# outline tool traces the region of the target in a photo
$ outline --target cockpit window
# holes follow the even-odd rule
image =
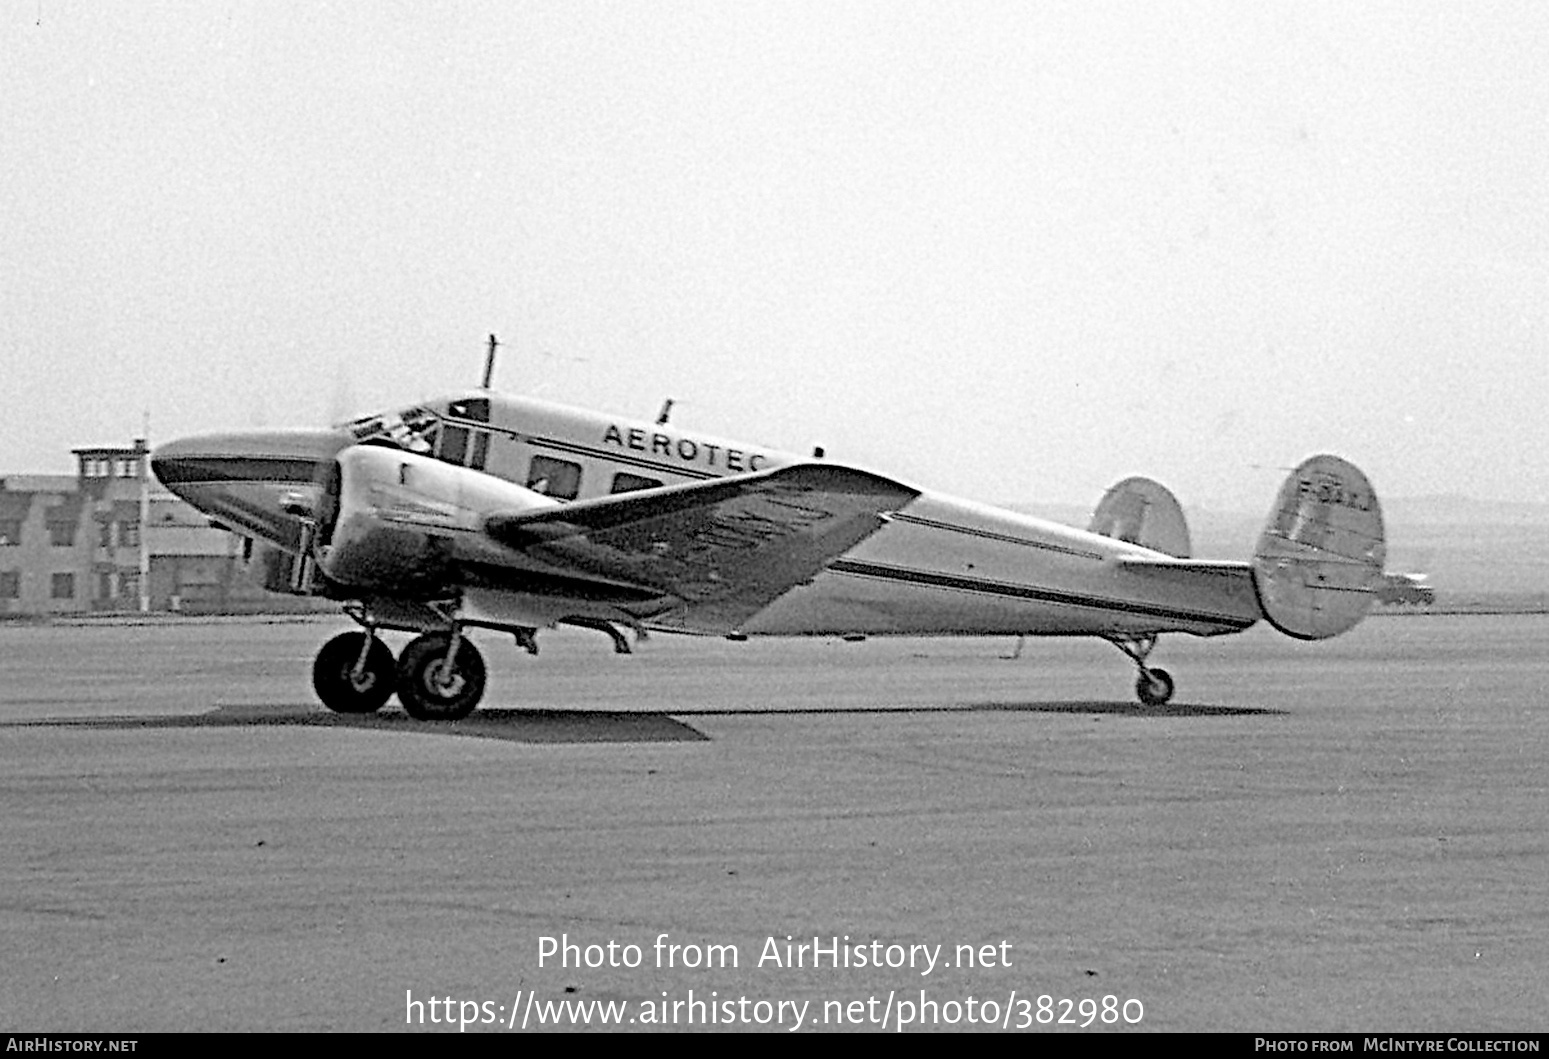
[[[384,431],[384,426],[381,417],[375,416],[369,416],[347,423],[346,427],[357,440],[362,440],[381,435]]]
[[[488,423],[490,414],[490,403],[488,398],[484,397],[466,399],[452,402],[448,405],[448,416],[483,423]]]
[[[398,413],[365,417],[348,423],[346,427],[358,442],[373,440],[385,440],[403,449],[428,455],[434,452],[440,421],[426,408],[415,406]]]
[[[469,441],[469,432],[467,428],[456,426],[447,426],[442,433],[442,442],[439,457],[443,461],[460,465],[465,462]]]

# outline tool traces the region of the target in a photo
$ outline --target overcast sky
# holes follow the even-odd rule
[[[1267,508],[1284,467],[1320,450],[1353,458],[1389,496],[1449,493],[1549,501],[1549,6],[1542,3],[1264,3],[810,2],[174,3],[5,0],[0,28],[0,389],[7,403],[0,470],[72,471],[71,447],[129,442],[149,412],[153,442],[210,429],[321,424],[478,383],[487,332],[506,341],[497,387],[645,418],[676,397],[675,425],[846,459],[973,499],[1092,502],[1119,476],[1145,472],[1171,485],[1187,505]]]

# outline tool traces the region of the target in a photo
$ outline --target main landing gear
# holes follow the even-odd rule
[[[380,709],[396,691],[406,711],[417,720],[459,720],[468,716],[477,705],[485,689],[486,669],[482,655],[455,624],[449,632],[433,632],[418,636],[407,645],[395,661],[391,649],[375,635],[375,628],[368,625],[365,632],[346,632],[332,639],[319,651],[313,666],[313,686],[324,705],[338,714],[368,714]]]
[[[391,649],[371,632],[347,632],[328,641],[319,652],[313,665],[313,683],[318,696],[330,710],[347,714],[371,713],[381,708],[394,693],[396,684],[396,663]]]
[[[315,658],[312,684],[325,707],[341,714],[368,714],[378,710],[396,693],[409,716],[422,721],[462,720],[476,708],[486,689],[487,669],[482,655],[465,633],[469,623],[461,618],[454,602],[444,601],[425,605],[406,618],[401,611],[374,612],[366,601],[348,601],[343,609],[363,630],[342,633],[326,643]],[[628,641],[613,621],[579,615],[560,619],[559,624],[602,631],[611,638],[616,654],[631,654]],[[511,633],[518,648],[537,655],[536,627],[476,622],[474,626]],[[376,635],[379,628],[408,632],[424,630],[397,655]],[[645,632],[636,624],[637,634],[644,639]]]
[[[454,626],[450,634],[428,633],[415,638],[404,648],[397,663],[398,695],[406,711],[417,720],[459,720],[468,716],[477,705],[485,689],[486,669],[481,655],[475,646],[462,635],[460,628]]]
[[[1158,637],[1152,633],[1148,635],[1105,637],[1135,662],[1139,671],[1136,686],[1136,695],[1140,702],[1147,706],[1163,706],[1172,698],[1174,691],[1174,682],[1170,673],[1164,669],[1146,666],[1146,660],[1156,645]]]

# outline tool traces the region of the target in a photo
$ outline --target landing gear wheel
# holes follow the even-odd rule
[[[324,644],[316,657],[313,669],[313,687],[325,706],[336,712],[346,714],[365,714],[374,712],[383,706],[395,691],[396,673],[393,653],[385,643],[373,636],[368,649],[366,645],[367,633],[347,631]],[[365,653],[364,665],[360,666],[363,649]]]
[[[1136,683],[1136,693],[1142,704],[1149,706],[1163,706],[1172,698],[1174,691],[1174,682],[1167,670],[1159,668],[1143,669]]]
[[[471,642],[460,637],[454,660],[448,665],[447,655],[452,638],[444,634],[425,634],[411,641],[402,651],[397,664],[398,695],[409,716],[419,720],[459,720],[468,716],[477,705],[485,689],[486,671],[482,657]]]

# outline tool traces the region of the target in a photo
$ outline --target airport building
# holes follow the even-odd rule
[[[261,589],[244,563],[242,537],[211,525],[204,515],[163,488],[149,473],[148,446],[138,438],[130,448],[76,448],[77,475],[0,475],[0,616],[146,611],[206,613],[250,611],[273,608],[276,598]]]

